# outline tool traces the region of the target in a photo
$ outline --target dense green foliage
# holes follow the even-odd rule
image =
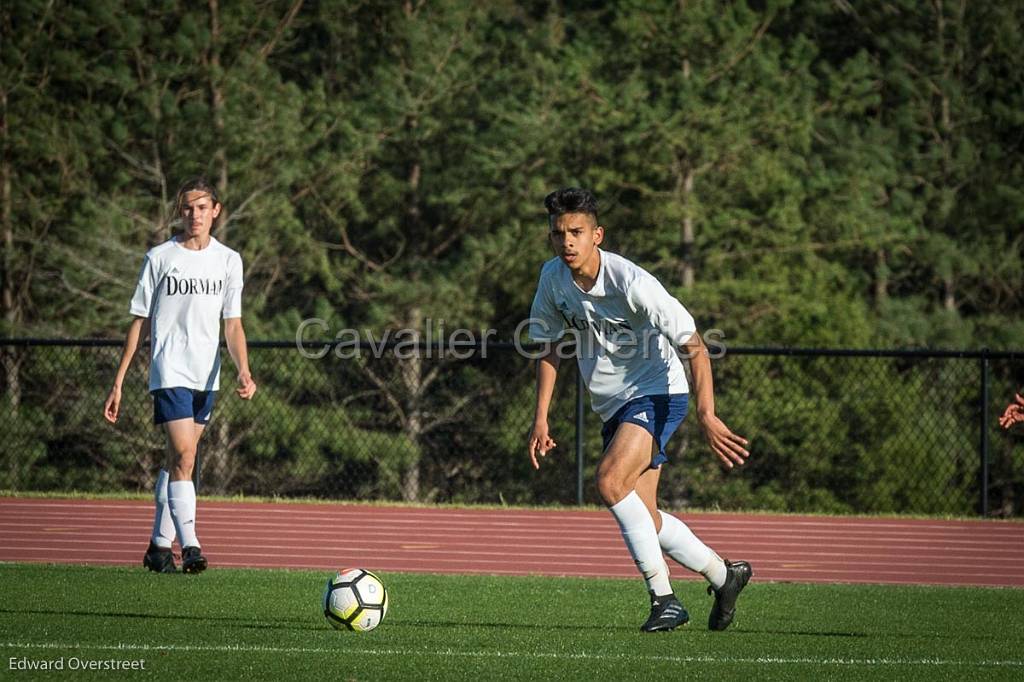
[[[536,680],[653,679],[1018,680],[1023,665],[1020,620],[1024,604],[1023,590],[902,586],[752,584],[742,595],[734,625],[724,633],[708,632],[705,624],[711,601],[697,581],[680,582],[679,593],[691,613],[691,624],[672,633],[652,636],[637,631],[646,614],[647,598],[637,580],[383,574],[390,597],[390,611],[380,628],[365,634],[334,631],[317,609],[327,572],[217,569],[197,577],[152,575],[140,569],[0,564],[0,579],[11,588],[0,612],[0,649],[5,667],[13,661],[65,661],[65,673],[72,658],[89,661],[144,661],[148,676],[229,680],[326,679],[363,680]],[[11,671],[23,679],[52,679],[57,673]],[[128,673],[105,672],[74,679],[104,679]]]
[[[170,198],[180,177],[204,172],[217,182],[231,214],[220,235],[246,255],[251,329],[260,337],[290,337],[298,320],[315,313],[337,324],[422,328],[424,318],[472,328],[495,328],[508,339],[529,302],[534,276],[545,252],[541,199],[548,190],[571,183],[592,187],[601,198],[612,247],[647,265],[687,299],[705,325],[722,328],[733,343],[868,346],[1017,347],[1022,334],[1020,226],[1024,214],[1022,12],[1015,4],[893,2],[865,7],[829,2],[716,3],[636,2],[583,3],[443,2],[215,3],[206,8],[178,3],[48,2],[26,0],[2,8],[4,335],[118,335],[142,250],[169,235]]]
[[[121,337],[141,255],[173,230],[170,201],[181,178],[203,172],[217,184],[228,212],[217,236],[242,253],[246,264],[246,323],[250,338],[294,338],[299,321],[314,316],[327,320],[327,339],[346,327],[379,335],[399,328],[492,330],[508,341],[526,316],[540,264],[547,256],[542,199],[553,188],[576,183],[597,191],[610,247],[649,268],[691,309],[703,329],[719,329],[732,346],[1019,348],[1024,334],[1022,235],[1024,196],[1024,10],[1017,2],[675,2],[358,1],[156,2],[18,0],[0,6],[0,232],[3,242],[0,336]],[[412,359],[384,378],[359,363],[299,387],[269,364],[254,367],[266,416],[257,424],[225,421],[211,448],[228,448],[241,426],[261,430],[239,454],[294,468],[304,459],[345,464],[346,452],[373,452],[391,479],[377,493],[414,499],[459,496],[420,481],[420,462],[438,453],[436,439],[467,404],[490,392],[529,403],[528,382],[495,388],[493,375],[463,368],[443,387],[431,363]],[[775,507],[873,508],[872,504],[840,499],[800,435],[832,428],[816,415],[780,416],[793,394],[836,412],[850,389],[798,370],[788,372],[744,411],[743,428],[763,438],[762,452],[793,459],[785,477],[691,488],[677,497],[714,500],[730,489],[738,502]],[[863,480],[883,480],[914,436],[892,401],[920,390],[921,379],[893,366],[854,422],[845,424],[828,462]],[[21,452],[54,459],[53,421],[72,408],[29,400],[30,385],[62,389],[61,373],[27,366],[20,353],[2,348],[3,388]],[[930,421],[960,432],[936,456],[946,462],[976,460],[970,388],[935,380],[935,404],[920,405]],[[351,413],[344,444],[333,429],[303,428],[333,408],[338,372],[361,371],[374,414]],[[464,472],[485,447],[497,463],[522,456],[523,424],[506,424],[495,414],[484,443],[444,445],[461,458],[447,468]],[[1023,451],[1009,442],[996,444],[1003,514],[1021,509]],[[63,442],[83,450],[110,437],[62,426]],[[946,483],[968,500],[975,475],[958,467]],[[994,375],[993,392],[1008,397],[1014,385],[1009,365]],[[111,466],[152,463],[136,451]],[[924,510],[898,499],[881,507]],[[96,378],[95,403],[107,379]]]

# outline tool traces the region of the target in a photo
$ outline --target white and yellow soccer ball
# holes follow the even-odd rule
[[[322,599],[323,612],[328,622],[336,629],[346,629],[359,632],[366,632],[374,629],[383,621],[388,609],[388,595],[383,583],[377,575],[363,569],[344,569],[328,580]]]

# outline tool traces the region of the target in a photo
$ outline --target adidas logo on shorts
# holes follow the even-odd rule
[[[645,423],[649,423],[649,421],[646,412],[641,412],[635,415],[634,414],[634,418]]]

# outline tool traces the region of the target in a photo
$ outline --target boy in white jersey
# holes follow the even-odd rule
[[[116,377],[105,404],[104,417],[113,424],[118,417],[122,384],[140,342],[151,337],[149,389],[154,399],[154,423],[165,427],[168,445],[167,465],[158,474],[155,490],[156,511],[150,543],[142,564],[155,572],[176,572],[171,550],[176,535],[182,548],[182,571],[196,574],[208,567],[195,531],[196,499],[192,476],[198,442],[210,418],[219,383],[220,366],[219,347],[221,318],[228,350],[238,370],[238,397],[250,400],[257,389],[249,370],[246,339],[241,319],[243,276],[241,256],[210,235],[222,208],[214,187],[203,178],[187,181],[178,192],[176,207],[183,224],[181,233],[146,253],[130,309],[134,318],[130,324]]]
[[[709,618],[709,629],[724,630],[733,620],[736,598],[753,574],[747,562],[726,562],[700,541],[680,519],[657,509],[657,489],[667,441],[687,413],[689,387],[676,348],[684,350],[690,361],[699,420],[713,451],[728,468],[745,463],[747,440],[731,432],[715,414],[710,359],[690,314],[653,276],[621,256],[599,249],[605,230],[598,224],[596,199],[587,191],[570,187],[551,193],[545,200],[555,258],[544,264],[532,308],[529,334],[535,341],[551,343],[538,364],[536,413],[527,448],[534,467],[556,444],[549,432],[547,417],[559,364],[556,343],[569,327],[576,330],[578,367],[591,394],[593,408],[603,418],[604,453],[596,474],[599,493],[619,524],[625,542],[646,583],[651,599],[651,614],[641,628],[645,632],[668,631],[689,621],[689,615],[672,591],[663,551],[687,568],[705,576],[715,600]]]

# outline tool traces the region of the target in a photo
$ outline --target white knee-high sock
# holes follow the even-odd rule
[[[168,483],[169,475],[166,470],[160,469],[155,486],[155,513],[151,537],[152,543],[159,547],[171,549],[176,533],[168,502]]]
[[[624,540],[647,585],[648,590],[656,596],[662,596],[672,593],[667,565],[662,554],[655,525],[644,503],[636,492],[632,492],[609,509],[618,522]]]
[[[168,486],[169,508],[180,543],[182,548],[200,545],[195,532],[196,498],[194,484],[190,479],[186,481],[171,481]]]
[[[727,573],[724,561],[712,550],[699,539],[686,524],[676,517],[658,510],[662,521],[662,526],[658,536],[661,549],[676,561],[688,569],[700,573],[717,589],[724,585]]]

